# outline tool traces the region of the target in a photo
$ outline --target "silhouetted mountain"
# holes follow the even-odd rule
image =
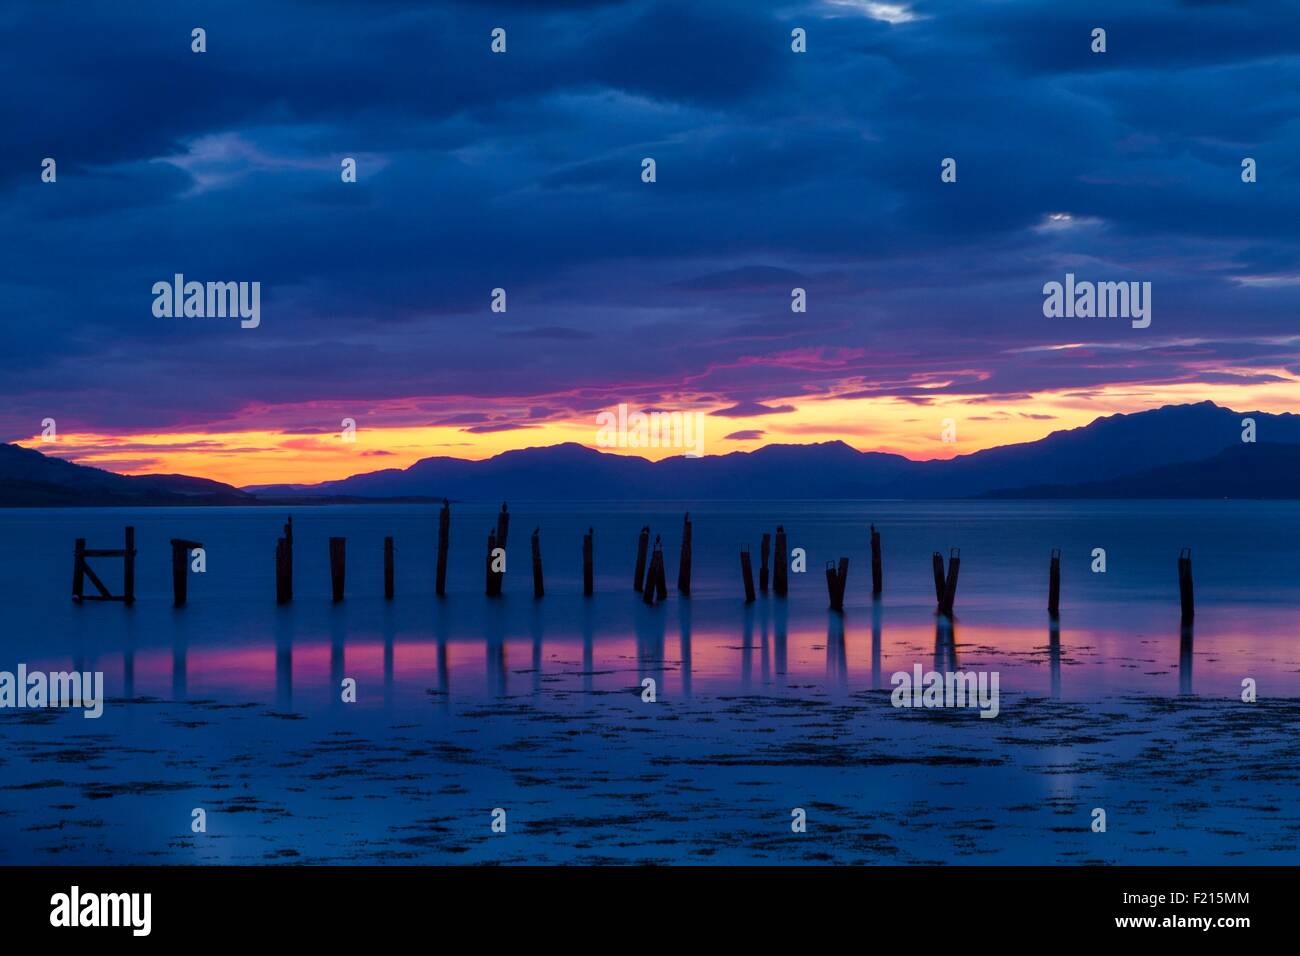
[[[251,495],[235,487],[211,480],[180,475],[126,476],[44,455],[37,451],[19,446],[0,443],[0,506],[75,506],[224,504],[250,503],[253,499]]]
[[[1146,499],[1226,498],[1237,499],[1300,499],[1300,444],[1239,443],[1208,459],[1164,466],[1109,481],[1025,487],[991,492],[987,497],[1004,498],[1103,498]]]
[[[675,457],[656,462],[633,456],[601,452],[573,443],[511,451],[480,461],[441,457],[423,459],[404,469],[387,469],[314,485],[259,485],[242,490],[218,482],[178,475],[122,476],[56,459],[14,445],[0,445],[0,505],[216,504],[452,498],[460,500],[525,498],[579,500],[858,498],[1065,497],[1298,497],[1288,484],[1288,445],[1300,445],[1300,415],[1241,413],[1204,402],[1100,418],[1086,426],[1056,432],[1038,441],[989,449],[953,459],[916,462],[897,455],[858,451],[840,441],[806,445],[770,445],[754,451],[696,458]],[[1255,419],[1258,445],[1241,442],[1243,417]]]
[[[260,494],[391,496],[401,494],[489,500],[516,497],[567,499],[614,499],[932,498],[976,496],[1007,488],[1110,481],[1167,465],[1207,458],[1241,443],[1242,417],[1254,418],[1260,442],[1300,444],[1300,415],[1237,412],[1207,402],[1102,417],[1086,426],[1056,432],[1038,441],[989,449],[949,460],[917,462],[896,455],[858,451],[841,442],[800,445],[771,445],[757,450],[695,459],[676,457],[654,462],[634,456],[604,453],[573,443],[508,452],[480,462],[445,457],[424,459],[403,470],[389,469],[311,486],[264,486],[247,489]]]

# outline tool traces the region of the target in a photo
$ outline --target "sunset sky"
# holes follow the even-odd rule
[[[1108,414],[1207,399],[1242,410],[1300,411],[1300,11],[1295,4],[982,2],[687,2],[443,3],[230,3],[145,2],[9,7],[0,16],[9,43],[0,64],[2,287],[8,347],[0,352],[0,438],[125,473],[182,472],[242,484],[333,479],[441,454],[479,459],[512,448],[571,441],[596,446],[597,413],[619,406],[705,413],[707,454],[839,438],[858,448],[932,459],[1034,438]],[[1042,286],[1070,272],[1081,280],[1152,282],[1152,325],[1135,330],[1126,319],[1044,318]],[[198,281],[260,281],[261,325],[243,330],[236,318],[156,318],[151,287],[179,273]],[[1093,27],[1107,29],[1107,53],[1089,52]],[[807,289],[808,312],[790,311],[791,288]],[[489,51],[492,28],[507,29],[507,53]],[[342,158],[357,159],[358,182],[340,182]],[[207,53],[190,52],[192,28],[207,29]],[[957,182],[939,181],[944,157],[957,159]],[[1258,183],[1242,183],[1243,158],[1257,160]],[[790,51],[793,28],[807,30],[807,53]],[[43,158],[57,160],[57,183],[41,182]],[[641,182],[642,158],[656,159],[657,182]],[[506,313],[488,308],[496,287],[507,291]],[[356,442],[339,438],[343,418],[356,419]],[[57,441],[41,441],[45,418],[56,420]],[[950,417],[958,440],[940,441]]]

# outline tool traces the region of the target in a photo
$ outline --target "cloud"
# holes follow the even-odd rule
[[[769,406],[757,401],[747,401],[737,403],[731,406],[715,410],[708,414],[716,416],[739,418],[744,417],[754,417],[773,414],[782,414],[791,413],[797,410],[794,406],[786,404],[773,406]]]
[[[745,441],[752,441],[760,439],[764,436],[765,432],[759,429],[749,429],[732,432],[724,436],[724,440]]]

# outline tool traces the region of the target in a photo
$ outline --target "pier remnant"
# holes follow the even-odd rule
[[[485,595],[490,597],[498,593],[496,589],[496,576],[493,570],[493,553],[497,547],[496,529],[490,529],[487,541],[487,549],[485,563]]]
[[[1181,610],[1181,617],[1184,622],[1190,622],[1194,617],[1194,598],[1190,548],[1186,547],[1181,549],[1178,561],[1178,570]]]
[[[633,589],[640,594],[644,591],[643,583],[646,567],[650,529],[648,525],[642,527],[638,539]]]
[[[276,555],[276,590],[277,604],[289,603],[293,596],[293,543],[292,516],[287,516],[283,536],[277,540]]]
[[[440,597],[445,596],[447,563],[449,546],[450,510],[448,498],[444,498],[439,517],[436,575],[436,594]]]
[[[538,599],[544,597],[543,570],[540,545],[540,528],[535,528],[531,538],[532,567],[534,590],[534,598]]]
[[[594,592],[593,551],[593,530],[590,526],[583,539],[583,579],[584,595],[591,596]]]
[[[384,591],[386,600],[392,600],[394,596],[394,545],[392,536],[386,536],[384,540]]]
[[[170,539],[171,547],[173,595],[173,606],[178,608],[184,606],[187,600],[187,594],[189,555],[192,549],[201,548],[202,544],[198,542],[181,539]]]
[[[753,603],[755,599],[755,591],[753,577],[750,549],[746,546],[740,550],[740,559],[746,604]]]
[[[665,564],[660,537],[656,536],[654,549],[656,557],[654,562],[653,573],[657,601],[664,601],[667,597],[666,575]]]
[[[661,584],[663,573],[663,558],[660,538],[656,536],[648,568],[645,573],[642,594],[644,603],[652,605],[657,601],[666,598],[666,587]]]
[[[880,534],[873,524],[870,531],[870,543],[872,567],[872,593],[873,597],[881,595],[883,590],[882,558]]]
[[[691,583],[692,557],[692,527],[689,512],[684,516],[683,533],[680,555],[678,581],[677,585],[679,593],[689,598]]]
[[[74,546],[73,600],[78,603],[85,601],[119,601],[130,607],[134,602],[135,558],[137,554],[134,544],[134,526],[126,526],[124,533],[124,549],[88,549],[84,538],[75,539]],[[123,595],[113,595],[91,568],[87,559],[101,557],[121,557],[123,561]],[[99,593],[95,595],[84,595],[84,581],[88,578]]]
[[[765,594],[769,591],[769,556],[771,548],[771,537],[769,533],[763,533],[761,537],[760,552],[759,591]]]
[[[342,602],[344,596],[346,548],[346,537],[329,537],[329,551],[332,597],[334,603]]]
[[[932,555],[932,565],[936,597],[936,605],[942,610],[946,587],[946,581],[943,558],[940,552],[934,551]]]
[[[845,557],[841,557],[838,562],[828,561],[825,568],[830,608],[837,611],[843,611],[843,601],[846,588],[849,559]]]
[[[1049,587],[1048,610],[1052,617],[1058,616],[1059,612],[1060,582],[1060,560],[1061,554],[1060,549],[1053,548],[1051,552],[1049,571]]]
[[[942,613],[950,617],[953,613],[954,604],[961,559],[960,558],[960,548],[951,548],[949,558],[943,599],[940,609]]]

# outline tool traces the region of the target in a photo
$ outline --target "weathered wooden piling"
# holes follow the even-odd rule
[[[685,514],[679,564],[679,572],[677,585],[679,593],[689,598],[691,583],[692,557],[692,527],[689,512]]]
[[[944,614],[951,617],[953,613],[960,563],[960,549],[953,547],[950,551],[943,601],[940,609]]]
[[[646,569],[650,530],[649,526],[643,526],[639,534],[634,577],[634,590],[641,594],[644,590],[643,581]]]
[[[656,601],[666,600],[667,596],[666,575],[665,564],[660,537],[656,536],[654,547],[655,558],[653,564],[652,576],[655,584],[656,594]]]
[[[436,575],[436,594],[440,597],[445,596],[446,576],[449,542],[450,514],[449,500],[445,497],[439,516]]]
[[[1178,559],[1178,570],[1181,610],[1181,617],[1184,622],[1190,622],[1194,617],[1194,598],[1190,548],[1183,548]]]
[[[136,552],[134,542],[135,533],[133,526],[126,526],[125,531],[125,545],[123,553],[124,562],[123,593],[123,601],[128,606],[133,605],[135,592],[135,564]],[[1189,572],[1190,570],[1190,556],[1189,558]],[[1189,574],[1189,588],[1190,586],[1190,572]]]
[[[590,526],[583,539],[583,577],[584,595],[591,596],[594,592],[593,549],[593,530]]]
[[[773,590],[778,597],[785,597],[788,592],[788,554],[786,533],[783,526],[779,525],[776,530],[773,560]]]
[[[870,531],[870,543],[872,566],[872,596],[878,596],[882,594],[883,588],[882,557],[880,535],[873,524]]]
[[[276,546],[275,565],[276,596],[277,604],[283,605],[291,601],[291,592],[289,586],[290,576],[288,570],[288,560],[287,551],[288,547],[285,537],[277,538]]]
[[[828,561],[825,567],[830,609],[838,611],[842,611],[847,582],[847,574],[849,559],[845,557],[841,557],[838,562]]]
[[[748,546],[740,550],[740,562],[745,593],[745,604],[752,603],[756,600],[753,578],[751,556]]]
[[[544,595],[543,570],[540,545],[540,528],[535,528],[531,538],[531,546],[534,595],[535,599],[541,599]]]
[[[1051,617],[1056,617],[1059,613],[1060,581],[1060,549],[1052,549],[1049,568],[1049,587],[1048,610]]]
[[[763,533],[761,537],[760,550],[759,591],[765,594],[768,592],[769,574],[769,558],[771,547],[771,536],[767,533]]]
[[[283,566],[277,561],[277,572],[283,571],[283,592],[277,577],[277,597],[280,603],[286,603],[293,600],[293,535],[292,516],[286,516],[286,522],[283,528]],[[283,599],[279,600],[282,593]]]
[[[496,576],[493,570],[493,553],[497,546],[496,529],[490,529],[487,541],[487,550],[485,564],[485,595],[490,597],[495,595]]]
[[[657,575],[662,557],[658,538],[656,538],[655,546],[649,561],[649,566],[646,570],[642,595],[644,603],[652,605],[656,602],[657,590]]]
[[[333,602],[337,603],[342,601],[344,597],[346,541],[345,537],[329,537],[329,550],[332,597]]]
[[[178,608],[184,606],[187,601],[188,568],[190,551],[195,548],[202,548],[201,543],[182,539],[170,539],[173,592],[173,606]]]
[[[932,553],[932,565],[936,597],[936,605],[941,609],[943,605],[946,587],[946,581],[943,558],[940,552],[936,551]]]
[[[390,535],[384,538],[384,591],[386,600],[392,600],[394,596],[394,552],[393,539]]]
[[[84,577],[85,571],[84,554],[86,549],[84,538],[77,538],[74,543],[74,571],[72,589],[72,596],[74,601],[78,602],[82,601],[84,594]]]
[[[497,546],[503,549],[507,549],[507,543],[509,523],[510,516],[508,510],[507,503],[503,502],[498,516],[496,534]]]
[[[129,606],[134,603],[135,558],[137,553],[134,546],[134,528],[128,525],[125,529],[123,549],[90,549],[85,546],[85,539],[76,539],[74,545],[73,601],[80,603],[84,601],[120,601]],[[120,557],[124,559],[123,594],[119,596],[113,595],[90,566],[88,558],[103,558]],[[95,595],[84,595],[84,583],[87,578],[99,593]]]

